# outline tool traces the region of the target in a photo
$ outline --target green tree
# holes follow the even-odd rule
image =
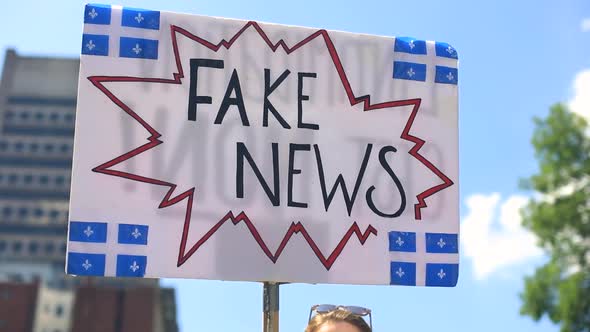
[[[590,145],[589,126],[584,119],[568,111],[564,105],[559,104],[552,107],[548,116],[543,119],[535,118],[535,130],[532,140],[538,165],[538,173],[523,181],[523,187],[539,194],[523,209],[523,225],[534,233],[539,238],[539,244],[546,252],[550,258],[547,264],[537,269],[534,275],[526,277],[524,291],[521,295],[522,302],[521,313],[538,320],[546,314],[554,322],[560,324],[562,332],[590,332]]]

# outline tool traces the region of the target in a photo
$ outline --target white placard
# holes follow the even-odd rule
[[[457,283],[459,254],[457,53],[449,44],[410,38],[383,37],[111,6],[89,5],[85,7],[71,196],[67,273],[78,275],[187,278],[282,282],[453,286]]]

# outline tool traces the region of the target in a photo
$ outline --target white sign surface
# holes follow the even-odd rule
[[[285,282],[454,286],[458,277],[459,206],[458,201],[458,105],[457,52],[449,44],[404,37],[384,37],[100,5],[88,5],[85,9],[76,126],[66,272],[76,275],[136,277],[166,277]]]

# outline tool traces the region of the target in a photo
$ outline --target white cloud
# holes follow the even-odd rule
[[[581,29],[583,32],[587,32],[590,31],[590,18],[585,18],[587,19],[583,19],[581,23]]]
[[[590,121],[590,69],[581,71],[577,74],[574,80],[573,89],[574,94],[573,98],[569,101],[569,107],[571,111],[585,118]]]
[[[528,198],[521,196],[512,196],[500,203],[501,196],[495,192],[489,195],[479,194],[469,196],[466,200],[468,211],[467,215],[463,218],[461,226],[461,242],[463,255],[471,259],[474,270],[475,278],[480,280],[488,277],[495,272],[502,272],[505,268],[516,266],[543,255],[542,251],[536,246],[536,239],[534,235],[524,229],[521,225],[520,209],[527,203]]]

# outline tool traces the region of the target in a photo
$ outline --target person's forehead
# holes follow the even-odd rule
[[[349,323],[345,322],[328,322],[324,324],[316,331],[319,332],[361,332],[360,329],[353,325]]]

